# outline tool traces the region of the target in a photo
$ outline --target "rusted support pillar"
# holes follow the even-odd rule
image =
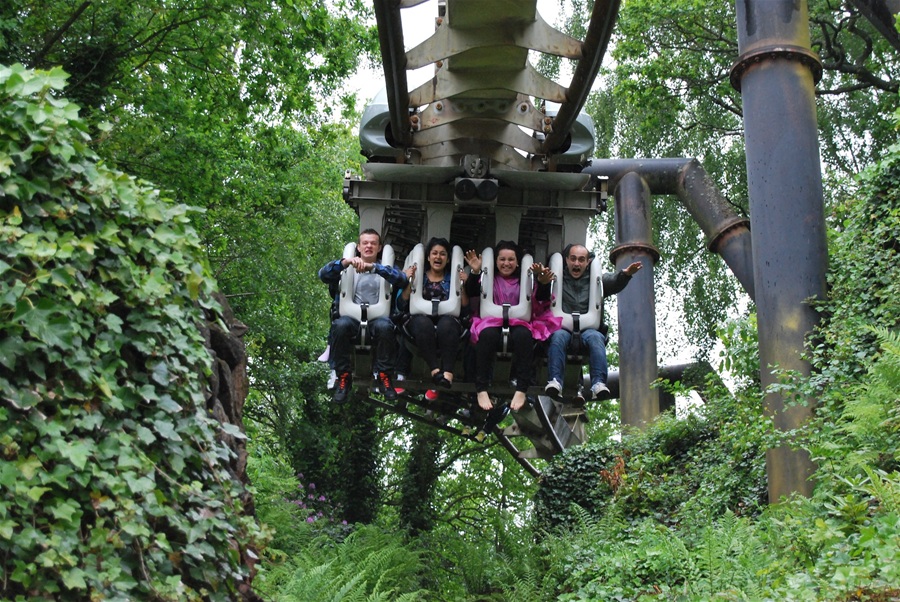
[[[609,256],[618,269],[623,269],[635,261],[641,261],[644,267],[632,279],[628,286],[617,295],[620,370],[621,420],[624,425],[643,427],[659,414],[659,391],[649,385],[657,378],[657,346],[653,268],[659,257],[658,251],[652,244],[652,227],[650,213],[650,191],[648,185],[637,173],[631,172],[622,177],[615,190],[615,220],[617,245]]]
[[[719,254],[732,271],[750,297],[754,298],[751,244],[748,221],[737,214],[727,201],[698,161],[686,158],[650,159],[596,159],[585,172],[608,178],[610,190],[614,190],[621,178],[632,171],[639,174],[650,187],[651,194],[658,195],[676,194],[706,235],[710,250]]]
[[[762,384],[764,388],[776,381],[771,373],[774,367],[809,375],[810,365],[801,359],[805,338],[819,319],[806,300],[824,297],[826,290],[827,251],[817,130],[814,86],[821,73],[821,64],[810,48],[807,0],[736,0],[740,57],[732,69],[731,82],[742,94],[760,354]],[[768,490],[770,503],[795,493],[810,495],[814,486],[810,479],[814,466],[807,452],[784,446],[767,451]],[[786,407],[782,395],[772,391],[765,396],[765,408],[779,430],[788,431],[800,426],[811,417],[813,400],[805,407]]]
[[[735,275],[751,299],[755,298],[750,232],[748,227],[748,220],[736,214],[726,201],[706,171],[695,158],[684,164],[679,170],[677,192],[680,199],[706,235],[709,250],[720,255]]]

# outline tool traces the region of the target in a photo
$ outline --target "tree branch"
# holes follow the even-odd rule
[[[50,50],[88,7],[91,3],[89,0],[82,3],[69,18],[51,37],[44,45],[34,58],[32,62],[32,67],[38,68]]]

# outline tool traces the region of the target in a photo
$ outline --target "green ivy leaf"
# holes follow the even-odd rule
[[[181,441],[181,438],[175,429],[172,423],[158,420],[152,422],[156,431],[156,432],[164,438],[174,441]]]
[[[61,574],[64,585],[68,588],[73,590],[80,589],[86,589],[87,585],[84,571],[78,568],[74,568],[62,572]]]
[[[46,492],[51,491],[51,488],[45,487],[34,486],[29,488],[26,492],[26,494],[32,501],[37,502]]]
[[[15,530],[18,526],[16,522],[10,519],[0,520],[0,538],[9,540],[13,537]]]

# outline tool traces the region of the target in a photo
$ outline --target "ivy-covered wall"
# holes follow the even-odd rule
[[[18,65],[0,69],[0,388],[0,598],[14,600],[100,599],[111,600],[228,600],[250,596],[248,559],[261,534],[246,505],[249,499],[238,475],[242,470],[240,417],[234,404],[220,403],[219,392],[229,389],[241,395],[240,345],[229,345],[227,337],[239,334],[239,323],[223,321],[197,236],[189,222],[190,208],[167,201],[150,185],[103,166],[90,149],[87,125],[78,117],[78,107],[58,95],[66,80],[62,71],[29,71]],[[214,356],[208,351],[204,335],[220,344]],[[212,330],[201,328],[212,317]]]

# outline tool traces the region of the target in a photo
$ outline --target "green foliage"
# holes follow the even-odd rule
[[[430,530],[434,527],[435,513],[433,504],[435,486],[440,474],[438,460],[443,444],[443,438],[440,431],[429,426],[417,425],[413,430],[412,445],[400,484],[400,501],[399,516],[401,524],[405,526],[411,535]]]
[[[18,65],[0,68],[0,170],[4,190],[0,203],[0,332],[0,388],[2,392],[0,490],[4,598],[25,600],[100,597],[107,599],[232,599],[238,583],[248,575],[239,555],[260,534],[251,517],[245,516],[241,504],[242,487],[228,471],[232,453],[219,439],[221,425],[207,414],[204,393],[211,362],[199,329],[213,289],[187,207],[166,202],[153,187],[105,167],[88,148],[87,128],[74,104],[56,95],[66,80],[62,71],[31,72]]]
[[[896,469],[895,451],[900,447],[896,427],[899,347],[896,332],[878,331],[882,354],[853,389],[842,389],[847,402],[838,426],[822,437],[818,485],[812,498],[797,498],[777,506],[759,508],[760,499],[741,498],[751,491],[764,496],[759,450],[749,471],[737,452],[771,446],[771,436],[755,410],[739,410],[741,405],[761,407],[758,397],[730,405],[717,399],[711,407],[683,420],[665,418],[642,434],[625,437],[621,446],[633,452],[623,463],[609,465],[594,474],[590,510],[573,504],[558,525],[539,539],[534,555],[516,564],[522,570],[507,590],[521,600],[634,600],[661,596],[681,600],[782,600],[813,601],[893,598],[897,595],[900,577],[895,559],[900,552],[900,473]],[[556,496],[574,498],[578,488],[566,489],[546,477],[537,501],[546,497],[545,487],[556,485]],[[704,475],[699,486],[691,484],[690,474]],[[538,503],[537,519],[549,515]],[[610,457],[608,448],[594,454]],[[568,453],[559,460],[565,470]],[[730,459],[720,451],[731,448]],[[679,456],[690,458],[682,466]]]
[[[15,28],[0,27],[0,63],[20,62],[35,69],[59,65],[74,76],[69,95],[86,109],[117,113],[121,110],[149,117],[169,104],[172,110],[215,112],[243,104],[243,113],[258,119],[271,119],[279,114],[297,117],[331,110],[320,105],[321,97],[334,92],[348,72],[352,72],[364,56],[372,56],[377,46],[374,30],[366,25],[367,6],[359,1],[321,3],[310,0],[296,0],[275,4],[251,0],[238,4],[222,0],[189,0],[173,3],[151,0],[139,3],[111,0],[101,3],[42,2],[39,9],[27,2],[6,2],[0,9],[0,23],[13,23]]]
[[[334,418],[321,401],[324,372],[313,360],[324,347],[329,301],[326,288],[314,277],[316,269],[339,254],[345,242],[356,237],[355,216],[340,197],[344,170],[359,165],[358,144],[348,125],[328,121],[353,118],[354,98],[339,96],[340,84],[378,47],[365,2],[298,0],[282,3],[206,0],[81,3],[43,2],[38,10],[28,2],[6,2],[0,9],[0,23],[15,23],[8,29],[0,26],[0,57],[30,65],[63,65],[72,76],[67,93],[87,111],[117,125],[94,132],[93,146],[107,163],[153,183],[177,201],[206,210],[190,214],[219,285],[240,320],[249,326],[245,340],[251,360],[248,367],[253,388],[246,411],[278,437],[271,443],[299,458],[337,453]],[[327,478],[309,474],[324,485]],[[340,469],[330,464],[332,476]]]
[[[869,327],[895,328],[900,322],[900,305],[896,301],[900,292],[900,200],[900,148],[896,144],[881,161],[861,174],[859,195],[845,198],[833,207],[829,220],[831,224],[829,247],[832,269],[828,272],[829,298],[822,307],[823,318],[811,359],[822,371],[825,378],[834,379],[837,372],[844,378],[862,375],[878,349],[875,333]]]
[[[540,528],[550,529],[569,524],[574,520],[572,504],[592,514],[601,514],[617,507],[629,521],[649,516],[664,524],[697,523],[701,524],[729,509],[737,513],[755,512],[758,505],[765,497],[765,480],[762,444],[768,428],[757,399],[752,404],[730,397],[727,391],[720,390],[709,398],[706,404],[683,418],[663,415],[643,431],[626,435],[619,441],[591,442],[576,448],[571,448],[555,459],[551,468],[545,473],[535,500],[535,517]]]
[[[418,586],[418,575],[423,569],[418,553],[408,547],[394,534],[386,532],[375,526],[362,526],[338,544],[325,537],[316,538],[302,553],[286,558],[283,564],[275,567],[269,575],[261,575],[260,592],[279,596],[278,600],[286,602],[317,602],[324,600],[347,602],[370,602],[383,601],[414,602],[422,599],[427,592]],[[275,589],[268,589],[272,585],[277,585]]]

